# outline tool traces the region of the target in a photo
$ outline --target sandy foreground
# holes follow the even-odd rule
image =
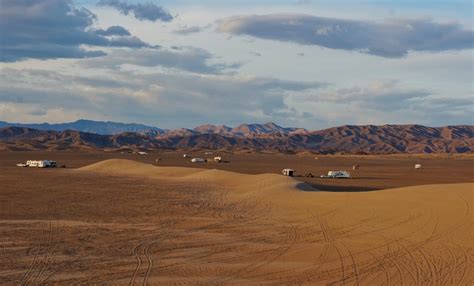
[[[307,184],[275,174],[248,175],[226,171],[172,167],[159,167],[134,161],[114,159],[73,170],[49,173],[48,181],[37,182],[25,180],[13,183],[5,176],[0,199],[0,281],[4,284],[50,284],[179,285],[192,284],[215,285],[223,284],[246,285],[252,284],[315,285],[470,285],[474,284],[473,267],[473,223],[472,204],[474,193],[474,183],[427,185],[368,192],[323,192]]]

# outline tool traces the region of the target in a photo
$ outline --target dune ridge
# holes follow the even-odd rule
[[[238,189],[247,187],[264,182],[272,182],[266,188],[285,188],[289,190],[320,191],[306,183],[302,183],[293,178],[271,173],[267,173],[255,175],[247,174],[215,169],[206,169],[182,167],[162,167],[150,164],[142,163],[137,161],[124,159],[109,159],[77,169],[81,171],[138,176],[144,176],[151,178],[169,180],[189,180],[220,184],[226,187],[232,187]],[[413,186],[380,190],[376,192],[369,192],[362,194],[354,194],[351,196],[377,196],[377,193],[383,192],[396,191],[398,195],[402,195],[407,192],[411,195],[415,192],[431,192],[441,191],[447,188],[455,187],[458,189],[474,191],[474,183],[458,183],[456,184],[434,184]]]
[[[206,169],[179,167],[161,167],[150,164],[141,163],[136,161],[123,159],[110,159],[77,169],[80,171],[95,172],[110,174],[116,174],[134,176],[142,176],[153,179],[198,182],[203,183],[214,184],[226,189],[231,189],[236,193],[249,193],[257,191],[261,194],[264,192],[287,191],[298,191],[302,190],[309,191],[318,191],[317,189],[305,183],[300,182],[293,178],[269,173],[254,175],[245,174],[215,169]]]
[[[109,175],[122,175],[169,181],[184,182],[194,184],[208,184],[226,191],[228,199],[239,199],[243,198],[267,201],[279,209],[277,216],[290,214],[296,216],[300,216],[301,210],[325,209],[330,205],[338,206],[349,204],[346,208],[341,209],[340,213],[350,215],[355,210],[365,212],[365,208],[369,207],[380,210],[381,213],[401,213],[405,207],[409,209],[426,204],[432,209],[432,205],[437,205],[440,211],[454,211],[450,206],[459,204],[459,197],[474,193],[474,183],[422,185],[398,188],[386,189],[368,192],[329,192],[321,191],[314,187],[290,177],[269,173],[253,175],[214,169],[206,169],[179,167],[162,167],[124,159],[110,159],[78,169],[82,171],[101,173]],[[393,209],[392,205],[398,205],[398,209]]]

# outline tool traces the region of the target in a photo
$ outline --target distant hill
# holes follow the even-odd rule
[[[140,133],[124,133],[112,135],[104,135],[71,130],[61,131],[52,131],[40,130],[23,127],[6,127],[0,129],[0,146],[3,145],[0,149],[15,150],[94,150],[117,149],[125,148],[126,149],[139,149],[148,150],[153,149],[166,148],[166,146],[155,140],[150,140],[148,136]]]
[[[204,125],[191,129],[182,128],[173,130],[168,130],[141,124],[97,121],[81,119],[74,122],[54,124],[45,123],[37,124],[32,124],[12,123],[0,121],[0,128],[7,127],[24,127],[33,129],[55,131],[62,131],[71,130],[106,135],[113,135],[128,132],[132,132],[146,134],[151,137],[164,136],[187,136],[203,134],[215,134],[234,137],[250,137],[256,135],[281,133],[280,134],[306,133],[307,130],[300,128],[287,128],[279,126],[272,122],[264,124],[242,124],[234,128],[221,125]]]
[[[11,123],[0,121],[0,127],[11,127],[9,126],[23,127],[41,130],[61,131],[70,130],[106,135],[112,135],[127,132],[131,132],[156,135],[162,134],[167,131],[156,127],[147,126],[142,124],[109,122],[88,120],[82,119],[74,122],[54,124],[45,123],[37,124],[29,124]]]
[[[383,154],[392,153],[474,153],[474,125],[465,125],[438,127],[428,127],[420,125],[384,125],[380,126],[370,125],[359,126],[349,125],[337,127],[313,132],[305,136],[300,137],[294,136],[291,141],[293,146],[303,145],[312,150],[316,149],[323,153],[337,153],[341,152],[374,154],[381,153]]]
[[[236,137],[251,137],[256,135],[260,135],[283,134],[288,135],[300,133],[307,133],[308,131],[303,128],[288,128],[282,127],[272,122],[264,124],[242,124],[238,126],[233,128],[223,125],[205,125],[199,126],[193,129],[195,131],[201,134],[216,134],[225,136]]]
[[[429,127],[418,125],[388,125],[376,126],[372,125],[358,126],[348,125],[317,131],[291,132],[281,133],[277,132],[271,133],[276,127],[265,128],[261,126],[242,125],[236,128],[236,134],[224,127],[200,126],[196,130],[182,129],[166,132],[158,136],[152,137],[147,134],[130,132],[111,135],[103,135],[69,130],[63,131],[43,131],[35,129],[20,127],[6,127],[0,129],[0,149],[15,150],[29,150],[102,149],[141,149],[145,150],[168,149],[189,149],[193,148],[210,149],[246,150],[285,152],[294,152],[309,151],[322,154],[376,154],[427,153],[474,153],[474,126],[466,125],[439,127]]]
[[[183,128],[171,130],[168,130],[136,123],[123,123],[104,121],[97,121],[81,119],[74,122],[53,124],[47,123],[42,123],[38,124],[34,123],[29,124],[17,123],[12,123],[0,121],[0,128],[5,127],[23,127],[41,130],[60,131],[72,130],[105,135],[114,135],[126,132],[133,132],[147,135],[151,137],[174,136],[189,136],[203,134],[215,134],[233,137],[251,137],[256,135],[269,134],[274,134],[278,133],[288,135],[298,133],[307,133],[307,130],[302,128],[288,128],[279,126],[272,122],[264,124],[242,124],[234,128],[223,125],[202,125],[192,129]]]

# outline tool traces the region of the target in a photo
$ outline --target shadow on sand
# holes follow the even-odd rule
[[[302,182],[297,184],[297,188],[301,191],[308,192],[365,192],[378,191],[379,189],[367,187],[349,186],[334,186],[319,184],[315,184]]]

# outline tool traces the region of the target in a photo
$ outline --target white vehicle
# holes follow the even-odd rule
[[[16,165],[16,166],[21,167],[27,167],[28,165],[24,163],[19,163],[17,164]]]
[[[421,169],[422,167],[422,165],[420,164],[415,164],[415,169]]]
[[[28,160],[25,165],[29,167],[38,168],[53,168],[57,167],[57,162],[49,160]]]
[[[140,155],[148,155],[148,153],[146,152],[141,151],[137,153]]]
[[[187,154],[183,154],[183,158],[188,158],[190,156]]]
[[[191,162],[194,163],[204,163],[205,161],[205,159],[201,158],[195,158],[191,159]]]
[[[329,171],[327,175],[322,175],[319,177],[324,178],[351,178],[351,176],[349,172],[345,171]]]
[[[27,166],[30,167],[38,167],[39,163],[39,161],[33,160],[28,160],[26,163]]]
[[[203,154],[207,155],[211,155],[215,154],[211,151],[208,151]]]
[[[214,162],[219,163],[220,163],[224,160],[221,159],[223,158],[219,156],[218,157],[214,157]]]
[[[292,177],[294,175],[295,171],[295,170],[287,168],[282,170],[282,174],[285,176],[289,176]]]

